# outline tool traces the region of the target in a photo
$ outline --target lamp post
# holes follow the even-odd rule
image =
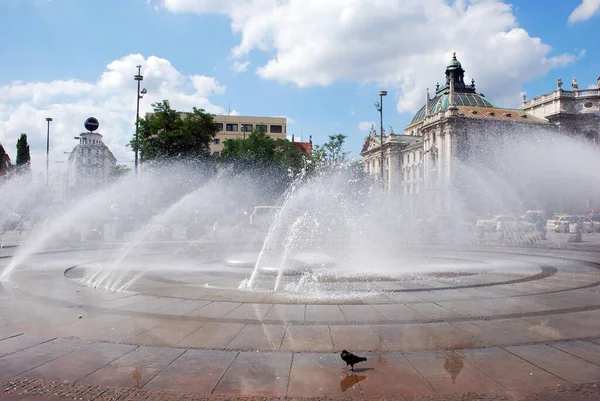
[[[138,166],[139,150],[139,138],[138,134],[139,122],[139,102],[143,95],[147,93],[147,91],[145,88],[140,90],[141,85],[141,81],[143,81],[143,77],[141,74],[141,65],[137,65],[138,73],[134,76],[134,80],[137,81],[136,113],[135,136],[135,157],[134,161],[135,165],[135,173],[137,177]]]
[[[50,126],[50,122],[54,120],[52,118],[48,117],[47,119],[46,117],[47,125],[47,148],[46,167],[46,185],[49,185],[49,140]]]
[[[383,97],[387,95],[387,91],[379,91],[380,101],[375,103],[375,108],[379,111],[380,115],[380,158],[381,156],[380,164],[381,178],[382,182],[382,186],[385,192],[384,166],[384,152],[383,148],[384,140],[383,135],[384,137],[383,122]]]

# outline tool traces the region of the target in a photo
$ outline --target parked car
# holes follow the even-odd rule
[[[569,233],[569,225],[573,216],[564,216],[557,220],[553,228],[556,233]],[[582,223],[583,232],[588,233],[592,233],[598,230],[596,226],[593,221],[586,217],[582,216],[576,216]]]
[[[557,227],[561,225],[562,224],[558,221],[562,218],[570,218],[570,215],[566,214],[562,213],[564,214],[556,214],[551,217],[546,223],[546,226],[548,230],[556,230]]]

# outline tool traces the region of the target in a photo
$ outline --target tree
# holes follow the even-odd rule
[[[127,166],[123,165],[116,165],[111,169],[110,173],[110,177],[113,179],[119,179],[127,175],[131,172],[131,168]]]
[[[341,134],[328,135],[329,141],[321,146],[316,145],[313,151],[313,158],[318,161],[327,165],[338,165],[347,162],[350,152],[344,152],[343,149],[344,144],[347,137]]]
[[[210,157],[210,144],[219,130],[213,120],[213,116],[202,109],[193,108],[192,112],[182,117],[181,113],[171,108],[168,99],[153,105],[154,113],[139,121],[139,144],[133,138],[130,144],[134,150],[139,147],[143,160],[147,161],[154,160],[165,160],[175,158],[194,159]]]
[[[27,141],[27,134],[22,133],[16,144],[17,149],[16,164],[17,171],[21,173],[29,173],[31,168],[30,163],[30,148]]]
[[[233,172],[251,174],[258,179],[264,179],[263,185],[264,195],[278,197],[302,171],[306,164],[306,155],[298,151],[291,142],[286,139],[274,139],[268,136],[263,130],[258,131],[254,130],[246,139],[230,139],[224,142],[224,146],[219,157],[219,161],[231,167]]]

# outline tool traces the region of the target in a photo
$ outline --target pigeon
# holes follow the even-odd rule
[[[341,354],[341,357],[344,362],[346,362],[346,367],[342,369],[347,369],[348,365],[352,366],[351,367],[351,370],[354,371],[354,364],[356,364],[360,362],[367,361],[367,358],[363,357],[360,357],[348,352],[347,350],[343,350]]]

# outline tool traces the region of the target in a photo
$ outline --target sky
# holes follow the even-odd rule
[[[399,133],[425,101],[426,90],[443,81],[445,68],[455,51],[469,81],[474,78],[478,90],[497,107],[519,107],[524,92],[529,98],[555,90],[558,76],[569,89],[571,80],[576,77],[580,89],[595,87],[600,73],[600,48],[597,44],[600,27],[600,0],[513,0],[321,0],[0,0],[0,107],[0,141],[15,163],[17,138],[22,133],[28,134],[34,174],[45,171],[47,117],[54,118],[50,125],[50,174],[65,171],[68,152],[77,144],[74,137],[85,131],[83,124],[90,115],[98,118],[103,139],[121,164],[132,167],[133,154],[127,145],[134,133],[137,85],[133,78],[140,64],[147,94],[140,102],[141,115],[152,110],[152,103],[168,99],[177,110],[190,111],[194,106],[215,114],[236,114],[256,116],[284,116],[288,118],[287,135],[322,145],[329,135],[340,133],[347,136],[347,150],[357,159],[371,124],[380,120],[374,104],[381,89],[389,93],[383,101],[383,125]]]

